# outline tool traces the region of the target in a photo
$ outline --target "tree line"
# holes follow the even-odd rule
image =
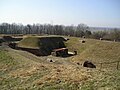
[[[11,24],[6,23],[2,23],[1,25],[0,23],[0,34],[38,34],[42,35],[40,34],[56,35],[65,35],[74,36],[81,37],[85,35],[85,34],[87,35],[89,34],[90,36],[91,32],[90,33],[89,28],[88,26],[84,24],[80,24],[77,26],[72,26],[74,25],[69,26],[59,25],[43,24],[37,24],[29,25],[31,24],[26,25],[18,24],[15,23]]]
[[[114,28],[113,30],[109,31],[101,31],[93,32],[91,38],[98,39],[102,38],[104,40],[116,41],[120,41],[120,29]]]
[[[28,34],[34,34],[45,35],[43,34],[52,35],[63,35],[68,36],[83,37],[83,36],[87,38],[92,38],[97,39],[102,38],[108,40],[115,40],[119,41],[120,39],[120,30],[116,28],[115,28],[111,31],[98,31],[92,32],[90,31],[90,27],[84,24],[79,24],[76,26],[71,25],[69,26],[60,25],[44,24],[34,24],[32,25],[28,24],[26,25],[13,23],[13,24],[6,23],[2,23],[1,25],[0,23],[0,34],[25,34],[23,35]]]

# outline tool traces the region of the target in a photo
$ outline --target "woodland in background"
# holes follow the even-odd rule
[[[18,34],[33,34],[46,35],[44,34],[49,35],[61,35],[70,36],[81,37],[85,36],[87,38],[99,39],[101,38],[106,40],[110,40],[114,41],[112,40],[120,41],[120,29],[114,28],[113,30],[97,31],[97,30],[93,32],[92,31],[91,29],[90,31],[90,27],[84,24],[79,24],[76,26],[71,25],[69,26],[60,25],[44,24],[37,24],[29,25],[31,24],[26,25],[13,23],[13,24],[6,23],[2,23],[1,25],[0,23],[0,34],[13,34],[11,35]]]

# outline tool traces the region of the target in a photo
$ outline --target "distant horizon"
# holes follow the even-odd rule
[[[120,0],[98,0],[100,1],[94,0],[59,0],[61,1],[55,0],[1,0],[0,3],[0,23],[4,23],[4,22],[12,24],[13,23],[21,23],[24,25],[37,23],[42,24],[47,24],[60,25],[64,25],[66,26],[71,25],[75,25],[75,26],[82,23],[87,25],[90,27],[99,27],[116,28],[120,28]]]

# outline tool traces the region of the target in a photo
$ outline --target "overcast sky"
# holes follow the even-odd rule
[[[83,23],[88,25],[89,26],[108,27],[120,27],[120,0],[0,0],[0,23],[6,22],[9,23],[19,23],[28,24],[39,23],[43,24],[46,23],[55,24],[72,25],[70,24],[76,25],[80,23]]]

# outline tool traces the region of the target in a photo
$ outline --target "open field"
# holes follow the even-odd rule
[[[109,64],[102,64],[105,65],[100,71],[99,67],[100,69],[99,63],[104,63],[109,62],[120,61],[120,43],[115,42],[103,41],[96,40],[92,39],[84,39],[86,43],[81,43],[82,38],[68,37],[67,38],[71,39],[66,42],[65,43],[66,47],[71,51],[77,50],[78,51],[78,55],[65,58],[50,56],[52,55],[46,56],[41,57],[43,56],[38,57],[32,54],[25,51],[11,49],[11,48],[3,46],[0,46],[0,90],[12,89],[13,90],[64,90],[119,90],[120,88],[120,63],[118,71],[116,68],[116,64],[117,63],[108,65]],[[96,69],[86,68],[81,65],[85,60],[89,60],[93,62],[97,67]],[[79,61],[80,65],[75,64]],[[51,58],[54,62],[50,62]]]

